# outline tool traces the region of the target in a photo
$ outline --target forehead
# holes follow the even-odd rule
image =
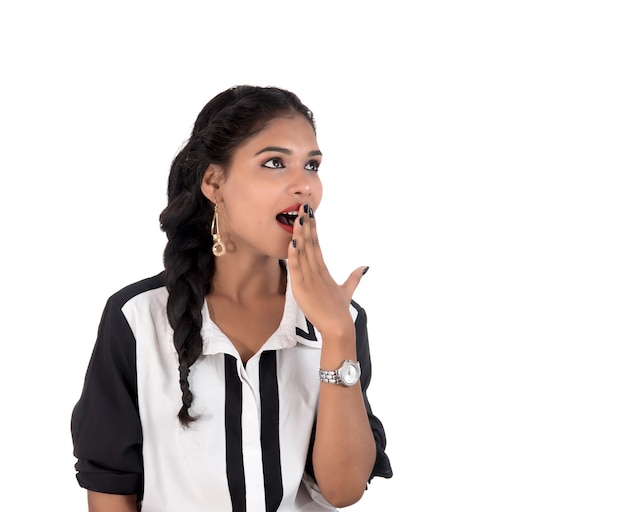
[[[315,132],[309,120],[305,117],[301,115],[295,115],[276,118],[268,122],[261,131],[251,137],[241,145],[239,149],[245,152],[254,151],[266,146],[277,146],[294,151],[299,150],[308,152],[319,149],[318,146]]]

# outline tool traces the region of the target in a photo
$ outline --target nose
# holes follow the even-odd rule
[[[298,189],[295,191],[295,195],[303,196],[307,196],[307,197],[311,195],[311,190],[309,186],[307,186],[300,189]]]
[[[311,171],[301,170],[301,171],[294,173],[294,175],[289,186],[291,194],[302,197],[309,197],[312,193],[312,183],[313,177],[310,172]]]

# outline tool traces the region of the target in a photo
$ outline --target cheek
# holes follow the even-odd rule
[[[240,222],[244,222],[249,225],[254,224],[260,224],[263,217],[264,210],[267,209],[268,194],[262,186],[255,185],[242,180],[238,181],[232,180],[223,192],[223,196],[224,206],[231,226],[241,226]]]
[[[312,193],[318,208],[322,200],[323,194],[323,186],[321,181],[318,181],[313,191],[312,192]]]
[[[231,179],[223,189],[223,200],[230,210],[245,208],[246,204],[256,201],[261,194],[259,189],[262,187],[256,187],[248,181],[244,180]]]

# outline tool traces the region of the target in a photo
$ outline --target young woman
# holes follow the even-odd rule
[[[204,511],[326,511],[358,502],[373,476],[391,477],[384,430],[379,420],[373,415],[366,396],[371,371],[365,311],[351,298],[367,267],[357,268],[340,286],[327,271],[317,237],[315,214],[323,193],[318,171],[323,157],[317,143],[313,115],[293,93],[278,88],[241,86],[222,91],[201,110],[189,139],[172,163],[168,187],[168,203],[159,220],[168,240],[164,253],[164,272],[120,290],[107,301],[81,396],[71,416],[78,483],[88,490],[89,511],[197,512]]]

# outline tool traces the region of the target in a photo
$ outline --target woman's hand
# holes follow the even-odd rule
[[[355,290],[368,267],[359,267],[352,272],[343,285],[338,285],[331,276],[324,261],[317,236],[316,225],[313,209],[306,204],[301,206],[299,216],[294,225],[293,239],[288,251],[288,265],[292,289],[295,299],[309,321],[324,335],[333,335],[342,336],[353,332],[353,322],[349,312],[349,305]]]

